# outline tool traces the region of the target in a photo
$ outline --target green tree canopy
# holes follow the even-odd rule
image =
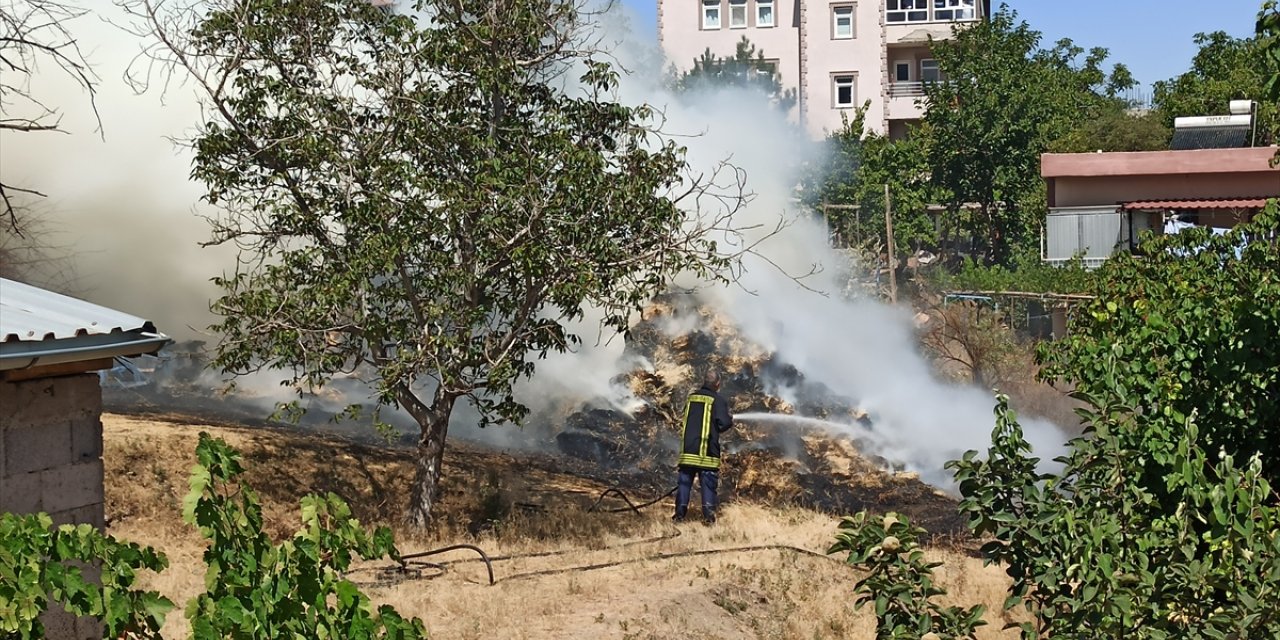
[[[1007,607],[1023,604],[1031,619],[1021,625],[1024,638],[1227,638],[1278,637],[1280,612],[1274,605],[1280,580],[1280,504],[1274,491],[1280,402],[1280,351],[1273,337],[1280,328],[1280,249],[1280,206],[1274,200],[1260,217],[1221,236],[1204,229],[1144,238],[1144,258],[1123,254],[1105,263],[1095,276],[1095,300],[1078,309],[1068,339],[1041,348],[1046,375],[1071,381],[1088,408],[1080,412],[1087,429],[1053,471],[1045,474],[1003,398],[998,407],[992,446],[982,458],[972,451],[951,464],[964,497],[961,506],[975,534],[994,538],[981,549],[986,560],[1002,565],[1013,582]]]
[[[1231,100],[1252,100],[1259,103],[1258,120],[1259,144],[1269,144],[1280,131],[1280,102],[1268,95],[1267,84],[1275,70],[1265,50],[1266,38],[1261,35],[1248,38],[1234,38],[1222,31],[1195,35],[1195,42],[1199,47],[1188,71],[1172,79],[1155,83],[1153,103],[1167,125],[1171,127],[1175,117],[1190,116],[1225,115]],[[1260,23],[1265,21],[1265,15],[1260,17]]]
[[[943,241],[964,241],[985,262],[1004,262],[1035,247],[1044,206],[1039,168],[1040,155],[1072,129],[1120,101],[1119,94],[1133,85],[1132,75],[1120,64],[1107,73],[1102,68],[1108,52],[1097,47],[1087,53],[1067,39],[1046,50],[1040,47],[1041,34],[1017,19],[1017,13],[1005,7],[986,20],[958,32],[954,38],[931,45],[946,81],[926,86],[924,129],[929,137],[928,160],[933,182],[948,193],[951,214],[943,230]]]
[[[1280,637],[1280,498],[1274,489],[1280,353],[1273,336],[1280,327],[1280,204],[1273,200],[1263,214],[1221,236],[1204,230],[1144,239],[1145,260],[1122,254],[1099,269],[1095,301],[1080,308],[1067,341],[1043,347],[1048,374],[1075,383],[1085,433],[1069,442],[1069,452],[1046,465],[1036,457],[1005,397],[999,397],[991,444],[982,456],[975,450],[950,463],[963,498],[959,506],[972,531],[985,541],[980,551],[986,561],[1002,567],[1011,581],[1004,609],[1024,608],[1023,616],[1003,616],[1026,639],[1134,638],[1144,640]],[[974,627],[964,608],[945,610],[931,602],[929,566],[912,565],[910,534],[892,517],[880,524],[864,515],[842,524],[835,547],[871,573],[855,587],[864,600],[873,598],[883,637],[918,638],[941,622],[963,622],[944,631],[960,638]]]
[[[1048,151],[1058,153],[1125,152],[1167,150],[1173,132],[1158,112],[1134,113],[1119,104],[1113,108],[1104,109],[1095,117],[1079,124],[1063,136],[1050,144]]]
[[[672,85],[679,92],[711,90],[731,87],[758,91],[768,98],[782,113],[789,113],[797,102],[797,91],[793,88],[784,88],[781,82],[781,75],[774,62],[767,59],[763,50],[758,48],[744,35],[736,45],[734,56],[716,57],[708,47],[701,56],[693,61],[693,67],[682,73],[673,75]]]
[[[1265,71],[1268,75],[1264,89],[1264,95],[1273,106],[1280,105],[1280,4],[1275,0],[1267,0],[1258,14],[1256,29],[1264,59]],[[1278,151],[1273,162],[1280,163],[1280,151]],[[1276,130],[1275,136],[1280,139],[1280,130]]]
[[[590,304],[612,329],[626,329],[630,314],[684,271],[705,279],[724,278],[732,260],[730,217],[742,202],[740,176],[732,171],[723,191],[686,176],[685,149],[655,133],[651,108],[616,102],[617,72],[579,38],[584,11],[569,0],[419,0],[415,17],[375,9],[365,0],[211,0],[186,6],[147,0],[120,0],[161,43],[151,54],[191,75],[206,100],[208,117],[196,134],[193,175],[208,187],[208,200],[220,207],[212,241],[240,246],[243,256],[235,271],[216,279],[226,293],[214,306],[223,317],[216,365],[236,375],[270,367],[292,373],[287,383],[303,391],[318,389],[337,376],[356,375],[375,386],[377,406],[398,405],[422,428],[408,521],[425,526],[436,498],[450,417],[459,399],[474,403],[484,423],[519,422],[528,411],[514,396],[514,384],[533,373],[538,357],[579,344],[573,327]],[[716,207],[700,212],[685,205],[703,196]],[[581,83],[565,82],[567,72],[577,72]]]

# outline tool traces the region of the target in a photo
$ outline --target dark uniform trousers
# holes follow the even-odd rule
[[[685,419],[681,436],[681,451],[678,461],[678,477],[675,518],[680,521],[685,518],[692,491],[692,485],[696,475],[701,489],[703,519],[712,523],[715,519],[721,450],[719,434],[733,427],[733,420],[726,401],[714,390],[703,387],[690,396],[686,405]]]
[[[691,498],[692,487],[696,475],[700,486],[702,504],[702,511],[704,519],[713,519],[717,503],[717,493],[719,473],[718,469],[703,469],[681,465],[678,469],[678,481],[676,499],[677,504],[676,511],[677,518],[684,518]]]

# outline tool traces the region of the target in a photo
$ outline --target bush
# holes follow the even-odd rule
[[[872,602],[878,620],[876,640],[915,640],[935,633],[934,638],[974,638],[975,628],[987,624],[981,619],[985,608],[979,605],[968,609],[941,606],[933,599],[947,593],[933,583],[933,569],[943,564],[926,562],[918,542],[925,531],[911,524],[906,516],[891,513],[881,518],[870,517],[865,511],[842,521],[835,543],[827,553],[848,553],[847,562],[870,574],[855,585],[856,607],[861,608]]]
[[[1077,308],[1067,339],[1041,347],[1047,379],[1067,379],[1089,396],[1100,397],[1123,391],[1135,409],[1188,416],[1197,411],[1206,446],[1213,450],[1222,447],[1241,460],[1260,452],[1266,477],[1274,484],[1280,477],[1280,439],[1274,436],[1280,420],[1280,306],[1280,244],[1273,240],[1280,232],[1280,209],[1274,200],[1264,214],[1219,236],[1202,227],[1167,236],[1146,236],[1142,244],[1145,256],[1117,255],[1097,271],[1096,299]],[[1132,444],[1151,455],[1168,453],[1177,444],[1177,432],[1152,432]],[[1179,428],[1176,422],[1150,428]]]
[[[368,559],[398,556],[390,530],[380,526],[370,535],[352,515],[346,503],[335,495],[304,497],[301,505],[302,527],[291,539],[275,545],[262,531],[262,508],[254,490],[235,482],[243,472],[238,453],[224,442],[202,433],[196,452],[199,461],[191,476],[190,490],[183,503],[183,519],[197,527],[210,544],[205,552],[207,592],[192,599],[185,608],[194,639],[365,638],[409,639],[426,637],[421,620],[406,620],[387,605],[375,610],[367,597],[353,583],[341,577],[356,556]]]
[[[981,550],[987,562],[1002,564],[1013,581],[1006,607],[1024,606],[1033,620],[1021,625],[1024,638],[1229,638],[1280,637],[1280,611],[1273,605],[1280,596],[1280,510],[1256,455],[1242,468],[1224,451],[1212,463],[1201,446],[1195,419],[1137,412],[1119,396],[1088,400],[1094,409],[1084,412],[1089,424],[1087,435],[1074,441],[1060,473],[1040,474],[1014,415],[1001,397],[992,446],[981,461],[973,451],[951,465],[964,497],[961,506],[974,533],[992,539]],[[1181,436],[1170,453],[1148,462],[1133,441],[1143,438],[1154,422],[1179,422]]]
[[[46,514],[22,515],[3,513],[0,517],[0,634],[7,638],[45,638],[45,631],[38,618],[56,601],[67,611],[78,616],[93,616],[102,620],[106,636],[112,638],[160,638],[159,631],[165,616],[175,605],[154,591],[138,591],[131,588],[140,569],[159,571],[167,567],[166,557],[152,549],[117,541],[86,524],[53,528],[51,519]],[[96,564],[100,570],[100,586],[84,576],[84,565]]]
[[[1092,290],[1094,280],[1093,273],[1084,267],[1081,259],[1077,258],[1060,265],[1049,264],[1042,261],[1038,254],[1021,254],[1008,265],[986,265],[967,258],[953,271],[938,268],[930,272],[930,284],[938,291],[1011,292],[1071,294],[1084,293]]]
[[[223,441],[201,432],[189,492],[183,502],[183,519],[197,528],[209,544],[204,554],[206,592],[189,600],[186,609],[194,640],[352,639],[411,640],[427,637],[421,620],[405,619],[389,606],[374,608],[368,597],[342,575],[356,559],[399,558],[390,529],[380,527],[370,533],[352,515],[347,503],[335,495],[305,497],[301,504],[302,528],[290,539],[276,545],[263,531],[262,507],[254,490],[237,482],[243,471],[238,453]],[[160,638],[159,629],[173,603],[154,592],[130,591],[138,568],[160,571],[168,566],[164,556],[148,548],[119,542],[86,525],[51,530],[48,515],[22,516],[0,515],[0,632],[6,637],[43,638],[38,616],[55,600],[77,615],[102,617],[109,638]],[[102,569],[102,588],[84,579],[80,569],[67,563],[99,563]]]
[[[980,549],[987,562],[1002,565],[1012,582],[1006,608],[1023,606],[1030,619],[1020,625],[1024,638],[1238,639],[1280,637],[1280,499],[1271,486],[1277,472],[1274,431],[1280,412],[1280,350],[1274,338],[1280,330],[1280,211],[1273,202],[1262,216],[1221,236],[1202,230],[1144,240],[1145,258],[1118,256],[1098,271],[1097,299],[1085,305],[1067,340],[1043,348],[1048,374],[1074,383],[1086,429],[1049,473],[1033,453],[1004,397],[999,398],[991,446],[982,458],[974,450],[950,464],[963,497],[960,508],[974,534],[989,541]],[[906,599],[893,606],[907,612],[923,611],[929,594],[916,587],[920,576],[905,571],[897,587],[878,583],[876,590]]]

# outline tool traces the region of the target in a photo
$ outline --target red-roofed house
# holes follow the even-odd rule
[[[1042,176],[1047,181],[1049,210],[1044,228],[1043,257],[1048,263],[1063,262],[1082,252],[1087,265],[1099,264],[1116,251],[1134,249],[1141,231],[1163,232],[1167,228],[1189,225],[1228,228],[1249,220],[1263,209],[1268,198],[1280,198],[1280,168],[1269,164],[1278,149],[1265,147],[1118,153],[1046,154],[1042,156]]]

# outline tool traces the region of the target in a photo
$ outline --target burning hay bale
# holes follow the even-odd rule
[[[663,421],[649,412],[640,412],[634,417],[616,410],[595,408],[577,412],[569,417],[563,430],[554,438],[561,453],[594,463],[604,469],[624,467],[639,468],[652,468],[656,466],[668,466],[674,446],[668,442],[673,438],[669,429],[663,429]]]
[[[843,514],[865,509],[905,512],[937,535],[964,532],[964,523],[956,514],[953,500],[909,474],[898,473],[889,461],[864,454],[856,438],[856,430],[874,430],[874,418],[838,391],[808,380],[799,369],[747,340],[715,313],[690,307],[687,299],[668,296],[652,304],[628,338],[626,351],[647,366],[623,375],[621,382],[646,406],[632,415],[587,407],[569,416],[556,440],[560,452],[611,469],[646,470],[654,474],[671,473],[685,396],[692,390],[701,371],[714,367],[724,374],[723,394],[731,400],[734,413],[813,416],[812,422],[835,427],[825,430],[800,424],[772,425],[743,420],[727,440],[721,495],[726,499],[748,499],[776,505],[792,505]]]
[[[725,497],[752,500],[772,504],[800,505],[805,502],[800,480],[805,470],[799,462],[788,458],[781,449],[753,448],[727,456],[730,462],[726,466],[722,476]]]

